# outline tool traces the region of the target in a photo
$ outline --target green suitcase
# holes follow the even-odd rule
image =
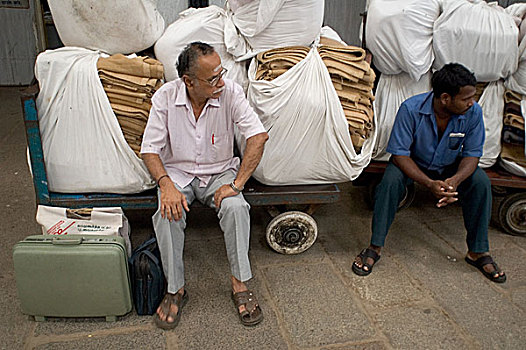
[[[48,317],[106,317],[106,321],[115,321],[117,317],[128,313],[132,308],[131,292],[125,243],[122,237],[93,235],[66,235],[62,236],[44,235],[34,235],[26,238],[15,245],[13,254],[16,284],[23,314],[33,315],[37,321],[43,321]]]

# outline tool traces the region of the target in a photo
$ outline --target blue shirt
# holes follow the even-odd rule
[[[411,157],[416,163],[421,168],[441,173],[445,167],[455,162],[458,157],[482,157],[485,132],[481,107],[476,103],[463,115],[452,115],[440,141],[433,106],[433,91],[414,96],[403,102],[398,111],[386,151],[392,154]]]

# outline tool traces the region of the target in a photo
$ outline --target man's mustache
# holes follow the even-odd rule
[[[216,94],[222,92],[225,88],[225,86],[222,87],[214,91],[213,94]]]

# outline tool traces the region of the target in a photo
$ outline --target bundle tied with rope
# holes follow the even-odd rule
[[[151,104],[151,98],[157,89],[162,86],[164,72],[162,63],[152,58],[142,56],[133,58],[129,58],[121,54],[117,54],[104,58],[99,58],[97,65],[98,75],[126,140],[131,149],[139,156],[142,140],[142,136],[147,123]]]
[[[357,47],[344,45],[337,41],[322,37],[318,49],[320,56],[328,71],[346,117],[353,145],[357,151],[362,147],[365,141],[370,135],[373,128],[374,118],[372,103],[375,99],[372,91],[376,74],[365,60],[365,51]],[[258,67],[255,76],[257,80],[271,81],[283,74],[306,57],[311,48],[302,46],[294,46],[274,49],[260,53],[256,56]]]
[[[525,125],[524,118],[521,111],[521,102],[524,96],[521,94],[511,90],[506,90],[504,94],[504,114],[502,138],[502,147],[501,158],[519,165],[524,168],[526,168],[525,148]]]

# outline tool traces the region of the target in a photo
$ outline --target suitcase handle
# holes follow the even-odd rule
[[[75,238],[76,239],[71,239],[59,237],[53,237],[52,243],[55,245],[78,245],[82,243],[83,239],[83,237]]]

